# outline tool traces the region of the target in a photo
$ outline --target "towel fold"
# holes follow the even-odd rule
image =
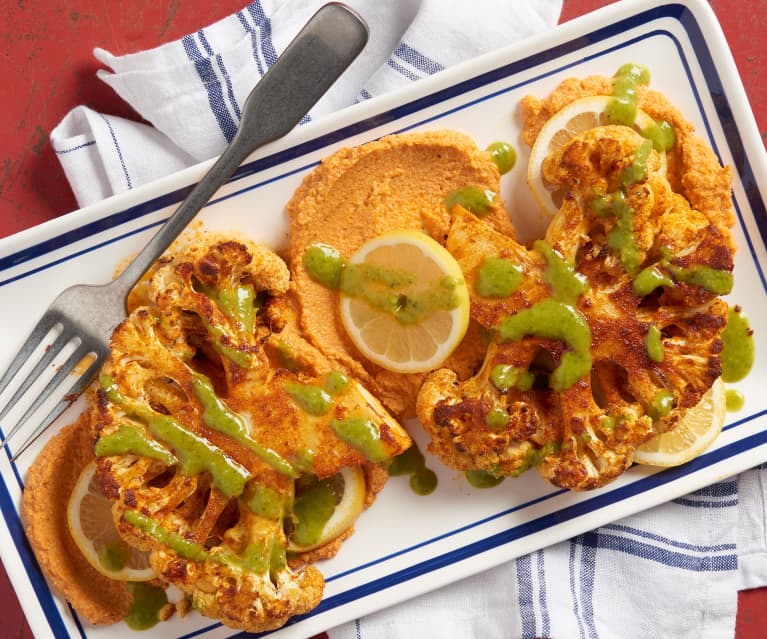
[[[767,585],[767,515],[765,508],[767,465],[663,505],[507,563],[485,573],[329,631],[331,639],[393,639],[418,637],[471,638],[548,637],[565,638],[728,637],[734,634],[738,589]],[[91,203],[219,154],[237,128],[240,106],[248,92],[324,0],[255,0],[235,14],[179,40],[151,50],[119,57],[97,48],[94,55],[110,69],[98,74],[151,125],[129,121],[81,106],[71,111],[51,134],[51,141],[81,206]],[[308,121],[437,72],[456,63],[555,26],[562,0],[485,0],[473,4],[462,0],[349,0],[373,28],[367,49],[307,117]]]
[[[202,30],[153,49],[119,57],[97,47],[93,55],[111,70],[99,69],[98,74],[155,129],[119,117],[96,113],[82,106],[71,111],[51,133],[51,141],[81,207],[219,154],[234,135],[239,119],[239,109],[253,86],[325,0],[260,0]],[[486,0],[479,4],[455,0],[351,0],[346,3],[360,13],[372,28],[366,49],[304,119],[311,120],[434,73],[446,67],[552,27],[561,11],[561,0],[516,1]]]

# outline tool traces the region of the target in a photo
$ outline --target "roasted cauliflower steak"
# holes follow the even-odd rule
[[[102,371],[92,421],[99,472],[106,495],[113,500],[113,515],[120,534],[131,544],[150,553],[150,561],[164,584],[173,584],[190,597],[194,608],[235,628],[257,633],[282,626],[290,617],[310,611],[322,598],[324,581],[320,571],[288,552],[296,482],[305,477],[330,478],[347,466],[378,466],[411,445],[407,434],[374,397],[352,379],[320,359],[312,364],[309,357],[287,359],[283,337],[290,281],[287,267],[275,253],[247,241],[197,241],[159,264],[137,298],[140,303],[112,335],[110,356]],[[291,336],[296,352],[307,354],[296,336]]]
[[[632,464],[635,449],[650,438],[673,427],[688,408],[695,406],[721,373],[721,333],[726,325],[728,306],[720,297],[731,289],[734,249],[728,227],[719,217],[694,210],[686,198],[672,191],[656,152],[632,128],[610,125],[592,129],[573,139],[544,162],[545,178],[568,193],[545,237],[528,249],[457,206],[445,245],[459,262],[472,291],[471,316],[487,330],[489,343],[482,368],[471,379],[461,380],[449,369],[436,370],[426,380],[417,399],[418,416],[431,437],[430,449],[451,467],[514,477],[533,466],[554,485],[574,489],[592,489],[613,480]],[[505,296],[481,296],[477,283],[492,260],[505,262],[520,274],[517,288]]]

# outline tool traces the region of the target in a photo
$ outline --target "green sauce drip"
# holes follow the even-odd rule
[[[201,562],[207,560],[210,556],[203,546],[185,538],[179,534],[167,529],[155,520],[134,510],[126,510],[123,515],[125,521],[159,542],[165,545],[182,557],[189,560]]]
[[[674,406],[674,394],[668,391],[662,390],[657,393],[648,409],[648,414],[654,421],[666,415],[671,411]]]
[[[272,551],[272,544],[265,540],[260,540],[257,542],[250,542],[239,557],[229,554],[226,558],[229,565],[240,567],[243,569],[252,571],[258,574],[265,574],[270,566],[270,558]]]
[[[635,150],[633,159],[631,164],[622,171],[621,178],[621,184],[627,187],[646,179],[648,171],[647,166],[647,159],[652,149],[652,141],[646,140]]]
[[[287,568],[287,550],[285,546],[279,538],[275,536],[271,548],[269,559],[270,573],[270,577],[273,582],[277,583],[279,573]]]
[[[489,152],[501,175],[508,173],[515,165],[517,157],[516,151],[513,146],[506,142],[501,141],[497,141],[490,144],[485,150]]]
[[[272,545],[272,552],[269,558],[269,563],[270,569],[269,573],[273,582],[277,583],[277,575],[288,567],[288,555],[287,548],[279,540],[276,536],[274,542]]]
[[[449,276],[443,276],[438,278],[423,289],[412,289],[417,279],[408,271],[387,269],[373,264],[362,264],[349,264],[341,274],[341,291],[346,295],[363,299],[371,306],[389,314],[402,324],[409,325],[418,324],[436,312],[452,310],[460,304],[459,288],[465,285],[463,281]]]
[[[212,561],[262,575],[269,572],[273,579],[280,566],[274,563],[276,557],[279,563],[280,556],[285,554],[284,543],[275,535],[269,538],[262,538],[257,541],[249,543],[241,554],[237,555],[229,552],[209,556]]]
[[[95,450],[96,457],[103,457],[116,455],[131,454],[158,460],[169,466],[174,465],[178,461],[174,455],[160,443],[150,438],[141,430],[132,426],[123,424],[114,432],[100,437],[96,443]]]
[[[333,406],[333,401],[331,395],[324,389],[311,385],[295,382],[293,383],[285,383],[282,387],[285,391],[302,410],[314,416],[321,416],[327,414]]]
[[[99,564],[108,571],[112,572],[116,572],[125,567],[128,557],[128,550],[126,544],[120,540],[106,545],[101,550],[98,555]]]
[[[743,379],[750,371],[754,363],[755,349],[752,330],[748,319],[737,306],[729,308],[727,325],[722,333],[723,350],[721,354],[722,364],[722,377],[723,381],[730,383]]]
[[[636,100],[628,97],[615,97],[610,100],[604,112],[608,121],[613,124],[622,124],[628,126],[632,126],[636,118],[637,110]]]
[[[339,288],[341,274],[347,263],[338,250],[331,246],[324,244],[318,243],[309,246],[305,251],[303,255],[303,265],[310,277],[324,286],[336,290]]]
[[[285,547],[279,537],[274,535],[270,538],[263,538],[258,541],[249,543],[241,554],[237,555],[230,552],[210,556],[210,560],[242,570],[263,575],[269,572],[272,580],[276,582],[276,575],[284,566]]]
[[[132,601],[125,621],[132,630],[146,630],[154,626],[160,621],[159,614],[168,603],[167,595],[164,589],[144,582],[134,582],[126,584],[132,595]]]
[[[665,273],[659,269],[657,265],[652,265],[642,270],[633,280],[632,284],[634,292],[638,295],[645,296],[651,293],[660,286],[664,286],[673,287],[674,283],[672,279]]]
[[[253,285],[242,285],[234,289],[221,291],[219,303],[226,314],[239,320],[243,328],[243,332],[247,335],[254,335],[257,308],[255,291]]]
[[[589,284],[585,276],[576,272],[574,266],[567,261],[561,254],[542,240],[536,240],[533,244],[533,248],[543,256],[548,264],[545,273],[546,281],[552,291],[554,298],[569,304],[575,304],[582,294],[588,290]]]
[[[639,85],[649,85],[651,76],[648,69],[642,65],[631,63],[626,63],[619,68],[614,75],[614,80],[618,82],[622,80],[633,84],[634,86]]]
[[[465,472],[465,476],[468,481],[473,487],[482,489],[496,486],[503,482],[505,478],[503,475],[497,475],[488,471],[478,470],[470,470]]]
[[[288,495],[284,495],[269,487],[255,482],[250,482],[247,491],[247,495],[244,501],[248,507],[253,513],[271,520],[278,521],[289,512],[291,505],[291,497]]]
[[[650,74],[648,68],[630,63],[621,66],[612,77],[612,97],[605,110],[605,115],[610,123],[631,126],[635,125],[638,108],[638,102],[637,85],[648,85],[650,81]],[[642,136],[649,140],[653,148],[659,152],[671,150],[676,142],[676,134],[672,125],[664,120],[659,120],[641,130]]]
[[[314,544],[320,539],[323,529],[333,514],[337,504],[340,500],[340,496],[336,493],[329,479],[314,482],[297,496],[293,510],[295,527],[291,535],[292,541],[300,546],[308,546]]]
[[[389,314],[403,324],[417,324],[437,312],[453,310],[461,303],[463,280],[447,276],[440,277],[423,288],[415,288],[418,283],[414,274],[403,269],[389,269],[372,263],[351,264],[346,262],[337,250],[327,245],[315,244],[306,249],[303,256],[303,263],[311,278],[331,289],[338,290],[348,296],[362,299],[373,307]]]
[[[421,496],[425,496],[431,494],[436,489],[438,482],[437,475],[431,469],[425,468],[422,472],[418,472],[410,476],[409,485],[414,493]]]
[[[338,371],[331,371],[326,377],[324,383],[324,387],[327,392],[334,396],[339,395],[349,388],[351,382],[348,376],[342,372]]]
[[[733,285],[733,274],[729,271],[714,269],[704,265],[694,265],[687,267],[682,267],[671,263],[673,256],[665,249],[663,257],[658,264],[652,265],[642,270],[633,280],[633,289],[635,293],[642,296],[651,294],[658,286],[673,286],[674,282],[662,269],[668,270],[677,281],[698,286],[717,295],[725,295],[731,292]]]
[[[193,387],[196,396],[203,406],[203,422],[210,428],[227,435],[254,452],[260,459],[279,472],[289,477],[296,477],[297,473],[290,463],[273,450],[262,446],[249,436],[247,423],[243,417],[230,409],[216,394],[211,382],[201,375],[196,375],[193,379]]]
[[[416,277],[405,269],[389,269],[376,264],[368,263],[361,264],[347,264],[341,275],[340,289],[348,295],[360,296],[364,295],[367,289],[372,286],[378,286],[388,291],[402,289],[416,283]]]
[[[637,111],[637,85],[644,84],[649,84],[650,78],[649,72],[645,67],[634,64],[625,64],[618,69],[612,80],[612,92],[613,96],[605,109],[605,113],[609,122],[615,124],[622,124],[631,127],[635,122]]]
[[[210,554],[201,544],[187,539],[181,535],[164,527],[157,521],[135,510],[128,510],[123,513],[124,520],[155,540],[165,545],[180,556],[191,561],[199,562],[210,561],[223,565],[232,566],[262,574],[270,567],[274,571],[285,566],[285,549],[279,538],[274,535],[269,542],[257,543],[250,543],[239,556],[230,552]]]
[[[312,472],[314,464],[315,452],[309,448],[295,451],[292,459],[294,467],[305,474]]]
[[[664,120],[660,120],[645,128],[641,132],[642,136],[650,140],[654,149],[659,152],[665,152],[670,150],[676,145],[676,135],[675,130],[671,124]]]
[[[185,428],[172,417],[155,412],[148,405],[122,395],[112,379],[103,375],[99,383],[110,401],[119,406],[130,416],[144,423],[155,437],[169,444],[178,458],[180,468],[183,473],[193,475],[208,471],[211,475],[213,485],[227,497],[237,496],[241,494],[250,475],[246,468],[228,457],[225,452],[211,444],[201,437]]]
[[[641,262],[634,231],[634,210],[626,204],[624,192],[620,191],[613,194],[595,199],[592,203],[592,207],[599,215],[614,215],[617,222],[608,234],[608,246],[611,251],[618,254],[623,265],[629,273],[634,273],[639,267]],[[650,78],[649,72],[645,67],[634,64],[624,64],[614,75],[612,81],[612,96],[604,112],[609,122],[629,126],[634,126],[637,113],[637,86],[649,84]],[[666,121],[659,121],[641,131],[646,140],[635,151],[631,165],[624,170],[621,176],[621,184],[624,188],[646,179],[648,173],[647,160],[652,149],[665,151],[673,147],[676,141],[676,135],[672,126]],[[634,286],[644,290],[655,284],[651,291],[661,283],[654,283],[649,272]]]
[[[703,265],[695,265],[688,267],[682,267],[667,263],[665,266],[672,274],[677,281],[699,286],[710,292],[720,295],[725,295],[731,292],[733,285],[733,274],[728,271],[714,269]]]
[[[276,349],[276,353],[279,365],[280,366],[292,372],[296,372],[301,368],[295,356],[294,350],[291,344],[281,340],[277,345]]]
[[[550,376],[550,385],[556,391],[566,390],[591,371],[591,336],[588,320],[573,306],[552,299],[546,299],[514,315],[505,317],[499,324],[497,328],[501,342],[517,341],[527,335],[563,341],[573,349],[564,353],[559,364]]]
[[[735,412],[739,411],[743,408],[745,401],[744,395],[740,391],[732,389],[728,389],[725,394],[726,402],[726,410],[729,412]]]
[[[640,264],[640,253],[636,243],[633,223],[634,219],[634,210],[626,202],[625,195],[621,190],[612,194],[595,198],[591,203],[592,208],[599,216],[613,216],[617,219],[615,224],[608,234],[608,247],[613,253],[617,252],[622,263],[627,272],[632,273],[636,271]]]
[[[526,455],[522,463],[511,475],[517,477],[531,468],[538,465],[546,456],[556,452],[560,449],[560,445],[555,442],[549,442],[540,448],[529,451]]]
[[[509,419],[508,411],[500,407],[493,407],[487,414],[485,420],[486,425],[490,430],[497,431],[502,431],[508,425]]]
[[[233,288],[220,290],[211,286],[202,286],[201,289],[204,294],[212,299],[226,316],[240,324],[242,332],[248,336],[254,333],[257,309],[255,288],[250,284],[244,284]]]
[[[490,380],[494,387],[501,392],[506,392],[512,388],[522,391],[527,391],[531,389],[535,380],[534,375],[526,369],[506,364],[499,364],[494,366],[491,371]]]
[[[507,297],[513,293],[523,281],[523,269],[509,259],[496,257],[486,257],[477,272],[475,283],[475,290],[481,297],[496,298],[502,298]]]
[[[448,194],[445,200],[445,206],[449,212],[458,204],[478,217],[482,217],[489,213],[496,195],[494,191],[487,189],[483,189],[476,186],[468,186],[454,190]]]
[[[430,494],[435,490],[438,483],[437,475],[430,469],[426,467],[426,462],[424,456],[414,443],[409,449],[393,458],[388,467],[388,472],[392,476],[410,475],[409,484],[413,493],[423,496]]]
[[[379,431],[374,423],[368,418],[364,416],[352,416],[344,419],[333,419],[330,424],[331,428],[340,439],[363,454],[370,462],[382,462],[387,460],[389,456],[381,440]]]
[[[213,325],[205,321],[206,328],[212,338],[212,345],[214,350],[234,363],[241,368],[247,368],[252,361],[252,356],[250,352],[240,350],[235,347],[229,345],[231,338],[224,329],[219,326]]]
[[[661,332],[656,325],[650,325],[644,340],[648,356],[654,362],[659,363],[663,361],[664,357],[664,347],[661,336]]]

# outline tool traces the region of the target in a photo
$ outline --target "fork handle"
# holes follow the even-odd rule
[[[366,44],[368,36],[367,26],[359,16],[343,4],[332,2],[321,7],[293,40],[251,92],[243,106],[240,125],[230,144],[157,233],[117,279],[125,295],[250,154],[259,147],[288,133],[306,114],[355,58]]]

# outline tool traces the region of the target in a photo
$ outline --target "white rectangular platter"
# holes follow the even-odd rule
[[[733,196],[737,213],[735,287],[727,302],[741,305],[755,328],[757,355],[766,350],[767,282],[765,278],[767,227],[767,167],[764,151],[727,45],[707,3],[693,0],[677,3],[626,0],[534,38],[433,76],[399,92],[370,100],[297,130],[254,155],[199,215],[204,227],[247,235],[278,248],[285,245],[287,226],[284,206],[305,175],[323,158],[341,147],[361,144],[386,134],[417,129],[456,129],[471,135],[480,147],[499,139],[513,143],[519,152],[517,167],[503,179],[502,196],[526,240],[542,230],[526,185],[527,150],[520,140],[519,100],[526,94],[545,95],[567,76],[610,75],[628,61],[649,67],[652,87],[665,93],[685,114],[724,162],[734,168]],[[319,565],[328,582],[320,607],[271,635],[305,639],[326,629],[676,497],[767,461],[767,395],[760,387],[767,375],[767,359],[758,357],[753,372],[735,387],[746,396],[744,409],[728,415],[727,425],[713,448],[683,467],[664,470],[634,467],[606,488],[584,494],[555,489],[532,472],[488,490],[471,489],[463,477],[427,455],[427,463],[440,476],[437,491],[424,498],[411,493],[405,477],[392,478],[336,558]],[[0,369],[4,369],[30,328],[58,292],[72,283],[105,281],[148,240],[207,167],[206,163],[0,241]],[[40,444],[10,464],[11,446],[0,454],[0,554],[37,637],[125,637],[130,631],[123,625],[97,629],[83,622],[60,597],[51,592],[25,540],[18,509],[27,469]],[[141,634],[147,638],[183,639],[237,636],[236,632],[194,613],[183,619],[173,619]],[[417,423],[410,428],[423,450],[426,443]],[[58,423],[70,421],[80,406],[76,403]]]

